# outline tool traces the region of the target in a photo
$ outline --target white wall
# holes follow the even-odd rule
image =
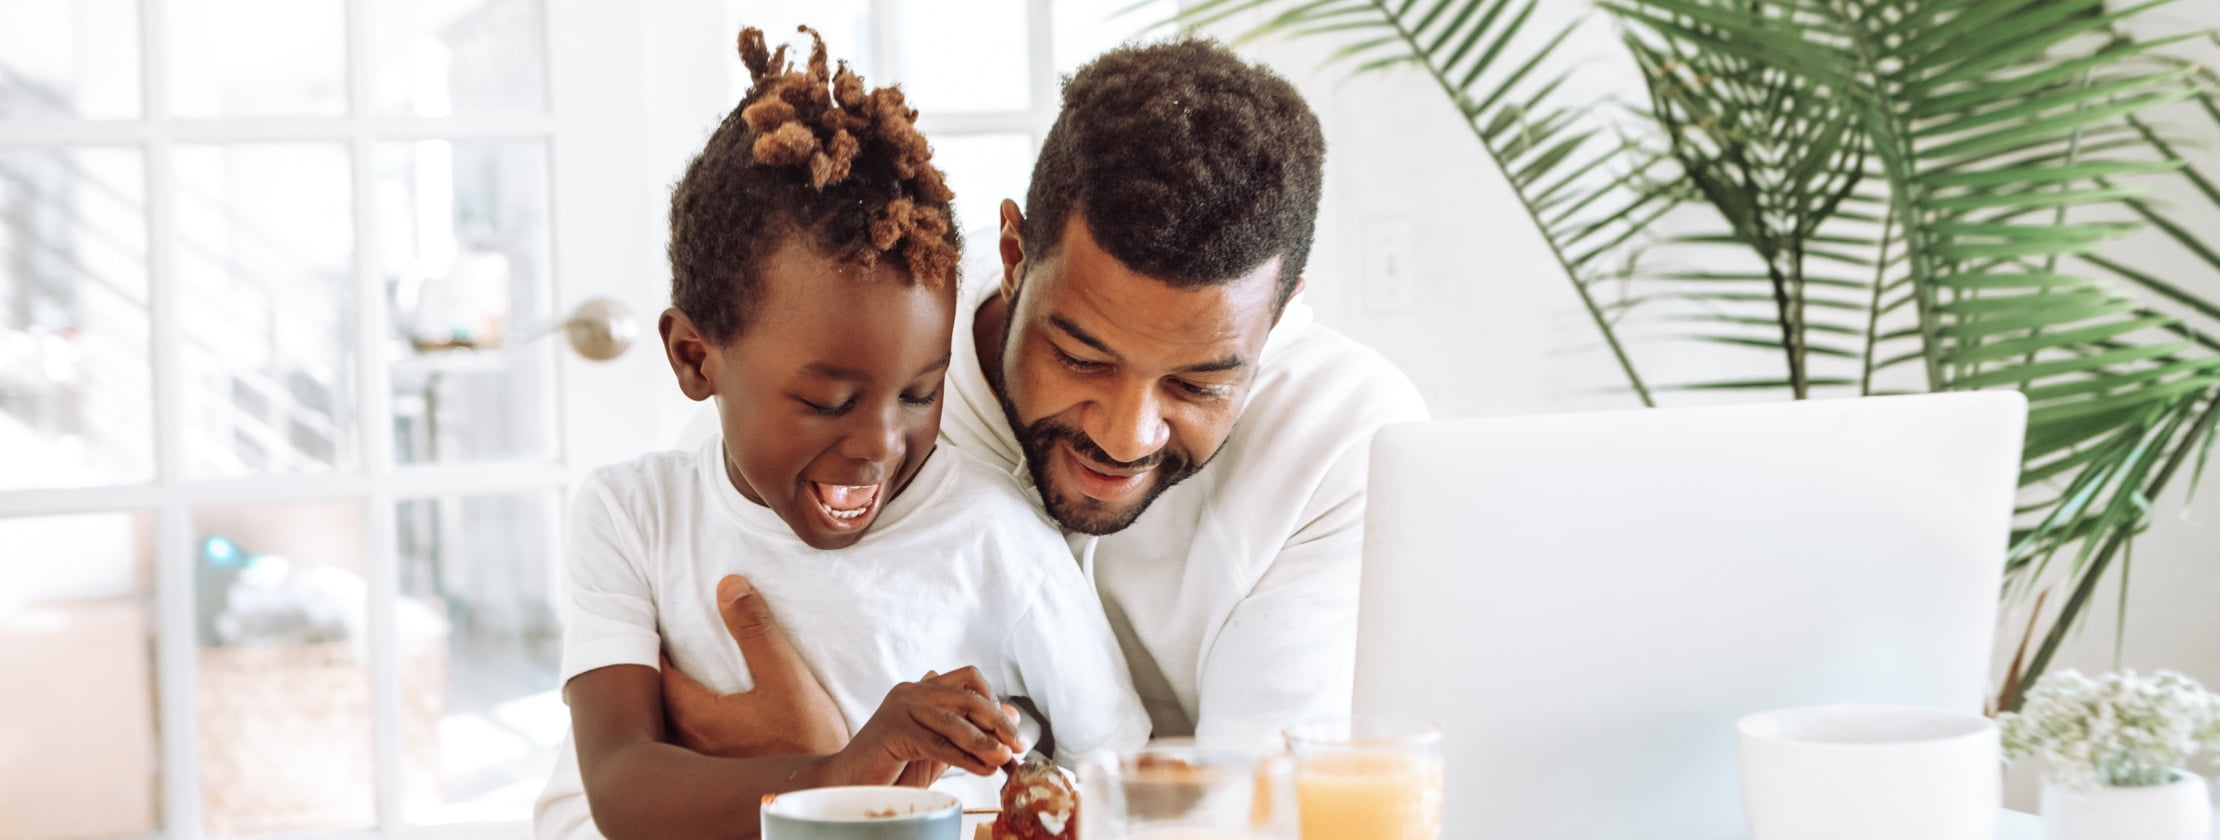
[[[1348,80],[1344,69],[1318,71],[1322,47],[1277,43],[1244,48],[1296,82],[1322,117],[1329,145],[1326,199],[1308,281],[1321,320],[1378,348],[1416,380],[1438,418],[1634,407],[1632,394],[1610,391],[1624,381],[1544,244],[1471,133],[1430,79],[1412,70]],[[2108,586],[2085,628],[2054,666],[2110,671],[2116,642],[2124,668],[2181,670],[2220,689],[2220,467],[2192,506],[2178,489],[2161,501],[2151,530],[2135,544],[2126,624],[2117,625],[2118,585]],[[1415,225],[1421,302],[1411,313],[1388,315],[1367,313],[1361,288],[1363,223],[1379,219],[1407,219]],[[1590,59],[1590,89],[1634,96],[1632,68],[1607,30],[1593,30],[1570,48]],[[1689,348],[1652,343],[1634,349],[1637,365],[1651,382],[1687,381],[1710,365],[1739,363]],[[2179,32],[2220,20],[2220,0],[2186,0],[2146,19],[2150,33]],[[2220,299],[2220,278],[2181,257],[2158,256],[2142,266]],[[2027,617],[2008,613],[1998,655],[2006,660]],[[2211,171],[2220,171],[2220,137],[2207,137],[2208,146],[2195,152]],[[2023,775],[2015,784],[2014,804],[2032,806],[2032,788]],[[1577,3],[1546,3],[1545,14],[1570,15]],[[2175,188],[2179,206],[2191,204],[2185,188]],[[2220,218],[2192,229],[2220,230]],[[2206,49],[2208,67],[2220,49]]]

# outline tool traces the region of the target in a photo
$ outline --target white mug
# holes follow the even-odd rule
[[[1738,722],[1740,784],[1744,811],[1755,840],[1994,840],[2002,795],[2000,740],[1995,724],[1983,716],[1930,709],[1886,706],[1825,706],[1760,713]]]

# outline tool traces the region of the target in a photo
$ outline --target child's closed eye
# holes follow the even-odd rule
[[[856,400],[852,397],[835,405],[827,404],[800,397],[794,398],[813,413],[828,417],[838,417],[845,414],[854,407]]]

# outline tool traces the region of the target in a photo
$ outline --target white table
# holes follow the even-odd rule
[[[2033,815],[2006,810],[1999,824],[1996,840],[2043,840],[2043,827],[2039,818]]]
[[[2043,840],[2043,827],[2039,818],[2034,815],[2010,811],[2006,811],[2000,824],[1996,840]],[[2215,819],[2213,840],[2220,840],[2220,819]]]
[[[2043,840],[2042,824],[2037,816],[2013,811],[2004,811],[1999,826],[1999,830],[1995,840]],[[991,822],[993,815],[972,815],[965,818],[962,836],[963,840],[972,840],[977,826]],[[2220,832],[2216,832],[2214,840],[2220,840]]]
[[[2043,827],[2039,818],[2034,815],[2006,810],[2002,815],[1995,840],[2043,840]],[[971,840],[975,836],[976,826],[990,823],[993,815],[974,815],[965,817],[962,836],[963,840]],[[2216,822],[2213,840],[2220,840],[2220,822]]]

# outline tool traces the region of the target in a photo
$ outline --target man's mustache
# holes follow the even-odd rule
[[[1027,430],[1028,435],[1044,441],[1060,440],[1071,446],[1076,453],[1093,462],[1117,470],[1139,471],[1153,469],[1169,464],[1173,468],[1168,472],[1177,473],[1184,472],[1186,465],[1185,460],[1170,452],[1168,447],[1132,461],[1122,461],[1112,457],[1082,431],[1045,418],[1036,422]]]

